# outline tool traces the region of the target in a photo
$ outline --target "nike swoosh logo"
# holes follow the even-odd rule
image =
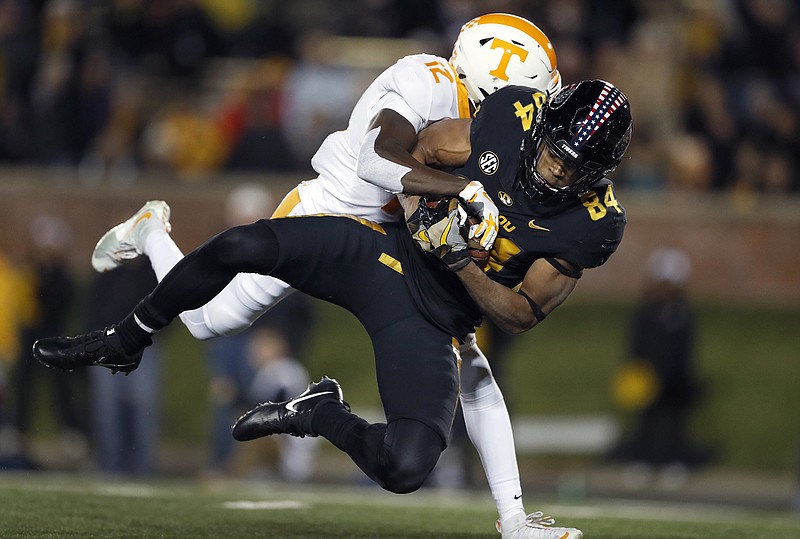
[[[559,538],[560,539],[568,539],[569,537],[569,532],[566,533]]]
[[[135,228],[138,223],[146,219],[148,219],[152,217],[152,212],[148,211],[143,214],[135,221],[133,227],[131,228]]]
[[[550,232],[550,229],[535,224],[534,219],[531,219],[528,223],[529,228],[539,230],[546,231]]]
[[[335,392],[329,391],[324,391],[326,392],[315,393],[303,396],[293,399],[285,404],[286,409],[292,412],[299,412],[295,407],[295,405],[303,401],[313,398],[328,394],[332,394]]]
[[[514,498],[516,500],[521,499],[522,495],[520,493],[519,495],[515,495]]]

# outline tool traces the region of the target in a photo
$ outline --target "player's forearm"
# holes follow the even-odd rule
[[[430,195],[441,196],[456,195],[462,191],[467,185],[469,181],[463,177],[457,176],[426,167],[418,167],[407,173],[402,179],[403,193],[410,194]]]
[[[393,163],[405,169],[404,173],[400,177],[401,192],[405,194],[431,195],[438,196],[456,195],[462,191],[469,182],[463,177],[457,176],[426,166],[415,159],[406,150],[394,144],[376,148],[376,154],[388,163]],[[393,167],[387,166],[383,171],[380,167],[360,168],[359,173],[364,180],[377,185],[385,185],[384,177],[391,173]]]
[[[410,156],[427,167],[414,167],[403,179],[404,193],[419,194],[450,195],[459,194],[468,183],[467,179],[442,172],[438,169],[461,166],[465,164],[471,152],[469,134],[470,120],[442,120],[427,127],[420,132]]]
[[[418,137],[412,125],[397,113],[391,110],[383,110],[378,114],[365,135],[357,157],[357,175],[368,182],[394,193],[416,194],[441,196],[458,194],[470,183],[465,179],[427,166],[423,163],[429,159],[455,159],[444,154],[432,154],[427,150],[420,149],[421,160],[414,159],[411,153],[418,142]],[[456,148],[451,144],[447,144],[447,148]],[[434,146],[425,145],[428,149]]]
[[[521,333],[533,327],[538,323],[525,298],[510,289],[491,280],[474,264],[468,264],[466,267],[456,272],[456,274],[479,307],[503,331],[514,334]]]
[[[402,145],[393,141],[386,142],[369,147],[369,139],[360,152],[357,172],[361,178],[368,182],[395,193],[415,194],[440,196],[453,195],[460,193],[469,182],[465,178],[457,176],[426,166],[411,156]]]
[[[408,171],[401,177],[402,193],[407,194],[444,196],[449,195],[455,195],[462,191],[469,182],[463,177],[453,175],[426,165],[440,165],[441,156],[434,150],[426,150],[418,146],[409,154],[407,150],[398,143],[390,140],[381,144],[376,144],[375,151],[382,158],[405,167]],[[368,181],[374,182],[374,178],[364,178]]]

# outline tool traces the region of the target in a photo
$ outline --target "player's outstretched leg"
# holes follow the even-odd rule
[[[279,403],[269,402],[262,403],[238,418],[232,429],[232,436],[239,441],[246,441],[274,434],[288,434],[300,437],[310,436],[315,438],[318,434],[311,429],[311,423],[314,412],[320,404],[332,401],[337,402],[344,406],[348,406],[344,402],[341,388],[336,380],[324,376],[319,383],[310,383],[307,390],[292,399]]]
[[[93,268],[99,272],[105,272],[117,268],[125,262],[134,259],[143,253],[146,240],[149,233],[154,230],[159,229],[169,232],[171,228],[169,221],[170,209],[165,201],[154,200],[146,203],[129,219],[106,232],[96,245],[91,260]]]
[[[575,528],[558,527],[554,525],[555,521],[552,517],[546,516],[541,512],[536,512],[523,517],[508,519],[501,524],[499,520],[497,526],[498,532],[502,533],[502,539],[578,539],[583,537],[583,533],[579,530]]]
[[[40,362],[49,368],[56,368],[66,370],[95,365],[110,369],[112,373],[121,372],[128,374],[137,368],[143,355],[143,348],[132,354],[126,353],[123,348],[118,335],[114,326],[75,337],[54,337],[37,340],[33,346],[33,356]]]

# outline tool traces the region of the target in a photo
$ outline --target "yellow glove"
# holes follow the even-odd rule
[[[472,214],[480,218],[480,223],[470,226],[467,239],[473,239],[478,242],[483,249],[487,251],[490,250],[499,232],[499,210],[494,202],[492,201],[481,182],[477,181],[471,181],[458,195],[465,203]]]
[[[437,202],[429,202],[424,197],[420,197],[419,207],[407,223],[412,236],[424,251],[432,254],[438,258],[452,271],[458,271],[467,265],[471,260],[471,256],[466,237],[468,226],[467,212],[458,198],[444,199]]]

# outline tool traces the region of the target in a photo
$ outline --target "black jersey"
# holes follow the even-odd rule
[[[465,166],[453,172],[482,183],[500,211],[500,229],[485,270],[490,279],[512,288],[519,285],[533,262],[541,258],[559,258],[569,262],[579,269],[601,266],[616,249],[621,240],[626,220],[625,210],[616,199],[611,181],[605,178],[586,193],[555,205],[539,203],[526,194],[517,178],[521,171],[520,146],[526,132],[532,128],[535,117],[544,100],[541,92],[518,86],[508,86],[486,98],[472,123],[470,140],[472,151]]]
[[[404,274],[404,281],[408,290],[419,310],[429,322],[458,339],[462,344],[468,334],[473,331],[475,326],[480,325],[482,316],[479,308],[464,287],[459,278],[435,257],[424,252],[408,232],[404,225],[400,225],[402,233],[396,234],[397,243]],[[394,224],[385,224],[387,231],[394,229]]]

